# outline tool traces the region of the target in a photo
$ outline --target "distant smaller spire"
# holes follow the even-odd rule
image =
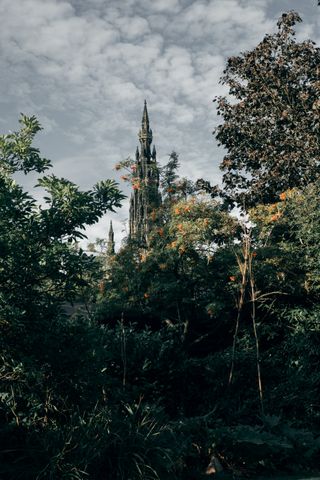
[[[115,248],[114,233],[113,228],[112,221],[110,221],[110,225],[109,230],[107,248],[107,254],[110,255],[114,255],[115,253]]]
[[[154,160],[156,160],[156,150],[155,145],[153,145],[152,154],[153,161]]]

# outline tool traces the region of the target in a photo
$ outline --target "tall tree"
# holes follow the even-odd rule
[[[123,197],[114,181],[110,180],[98,183],[91,191],[80,191],[78,187],[65,179],[59,179],[53,175],[44,176],[38,183],[48,191],[44,201],[45,205],[39,205],[12,177],[17,171],[43,173],[50,165],[49,161],[41,157],[39,150],[32,146],[34,137],[41,128],[35,117],[22,117],[20,131],[0,136],[0,369],[1,390],[0,399],[0,478],[41,478],[39,472],[49,460],[39,453],[41,468],[38,462],[29,462],[30,451],[40,449],[45,436],[48,449],[54,448],[48,437],[56,427],[59,415],[67,415],[74,398],[80,406],[85,384],[80,379],[90,375],[87,370],[90,362],[79,361],[76,351],[82,343],[81,360],[90,352],[90,341],[82,329],[83,336],[77,336],[77,342],[72,346],[72,329],[76,329],[63,313],[62,306],[64,302],[74,299],[86,285],[94,270],[93,259],[76,246],[76,239],[83,237],[84,224],[93,224],[107,211],[119,206]],[[42,439],[37,447],[26,439],[30,433],[30,439],[37,431]],[[52,477],[62,478],[62,474],[55,472]],[[65,341],[69,342],[68,348],[63,347]]]
[[[40,156],[40,152],[32,146],[33,137],[42,128],[34,117],[21,117],[22,129],[18,132],[0,136],[0,224],[1,228],[0,249],[0,282],[1,286],[0,301],[0,313],[5,318],[4,309],[20,309],[24,317],[34,316],[36,307],[43,315],[43,310],[56,301],[60,302],[72,298],[78,285],[83,281],[83,267],[92,261],[80,250],[69,248],[78,239],[84,237],[83,231],[85,224],[93,224],[107,211],[119,206],[123,197],[113,180],[103,181],[93,187],[91,191],[83,192],[69,180],[57,178],[53,175],[43,176],[38,184],[46,189],[47,195],[44,199],[46,207],[40,206],[13,180],[12,174],[19,171],[27,172],[34,171],[41,173],[50,166],[50,162]]]
[[[218,126],[215,132],[219,142],[228,150],[220,167],[224,173],[223,178],[225,193],[231,204],[237,203],[244,207],[275,201],[280,193],[290,188],[303,186],[318,178],[320,169],[320,144],[319,140],[320,124],[319,120],[320,108],[320,49],[311,41],[297,42],[294,38],[294,25],[302,20],[296,12],[291,11],[282,15],[278,22],[278,33],[271,35],[266,35],[262,42],[251,51],[229,59],[221,82],[229,86],[229,97],[217,97],[218,115],[222,115],[224,122]]]

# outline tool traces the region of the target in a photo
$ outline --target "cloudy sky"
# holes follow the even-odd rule
[[[43,155],[52,160],[54,174],[68,178],[85,189],[104,178],[120,178],[114,167],[117,162],[134,154],[137,143],[144,99],[147,99],[151,124],[160,162],[164,163],[173,149],[179,153],[181,162],[180,173],[193,179],[204,177],[215,182],[220,178],[218,166],[224,153],[217,147],[212,132],[218,121],[212,99],[225,90],[218,82],[227,58],[254,47],[266,34],[276,31],[276,21],[282,12],[293,9],[299,12],[304,21],[298,28],[298,39],[311,38],[320,44],[320,7],[316,7],[317,0],[0,0],[0,15],[2,19],[0,34],[0,132],[4,133],[18,128],[19,112],[37,116],[44,128],[36,141]],[[116,215],[108,215],[97,225],[87,230],[90,241],[106,235],[109,219],[113,219],[118,243],[124,235],[124,223],[128,215],[128,201]],[[35,177],[22,179],[27,189],[32,189]]]

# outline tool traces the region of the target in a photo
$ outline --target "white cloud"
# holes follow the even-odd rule
[[[1,127],[5,127],[5,111],[8,125],[14,125],[14,120],[20,111],[38,115],[46,129],[46,135],[40,136],[39,142],[44,154],[54,159],[56,174],[63,174],[87,188],[100,178],[114,177],[113,164],[134,153],[144,97],[148,100],[151,121],[160,158],[164,160],[173,148],[181,153],[182,173],[219,179],[218,163],[224,152],[217,150],[211,133],[217,121],[212,98],[226,90],[218,82],[228,56],[254,47],[266,32],[276,31],[276,19],[282,7],[298,9],[306,21],[299,29],[298,37],[318,35],[319,23],[318,9],[298,0],[87,0],[1,0],[0,15],[4,19],[0,33],[0,65],[2,76],[0,87]],[[91,228],[93,237],[101,227]],[[119,218],[125,218],[127,214],[125,207]]]
[[[150,0],[149,1],[143,0],[139,0],[138,3],[140,4],[143,9],[158,12],[165,12],[169,14],[176,13],[180,12],[180,4],[179,0],[154,0],[156,1]]]
[[[144,18],[136,16],[132,17],[121,17],[117,20],[116,24],[119,28],[122,34],[125,38],[133,40],[138,37],[140,37],[150,32],[149,22]]]

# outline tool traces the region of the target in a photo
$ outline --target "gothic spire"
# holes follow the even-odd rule
[[[112,221],[110,221],[110,225],[109,230],[107,248],[107,254],[110,255],[114,255],[115,253],[115,248],[114,233],[112,223]]]
[[[144,107],[142,119],[141,128],[139,132],[139,138],[141,146],[141,153],[143,153],[148,156],[149,154],[150,156],[150,146],[152,142],[152,130],[150,129],[148,112],[147,107],[147,103],[145,99],[144,103]]]
[[[152,157],[155,162],[156,158],[156,150],[155,145],[153,145],[152,156]]]
[[[149,235],[154,225],[151,214],[154,209],[158,208],[161,204],[161,196],[159,190],[159,168],[156,159],[156,151],[154,147],[151,152],[152,136],[152,130],[150,129],[149,118],[146,100],[144,106],[140,132],[139,130],[140,150],[136,149],[136,163],[134,168],[136,179],[130,201],[129,224],[130,229],[129,237],[138,241],[142,245],[148,245],[149,241]]]
[[[149,118],[147,108],[147,103],[145,99],[144,102],[144,107],[142,119],[142,126],[146,128],[147,129],[149,129]]]

